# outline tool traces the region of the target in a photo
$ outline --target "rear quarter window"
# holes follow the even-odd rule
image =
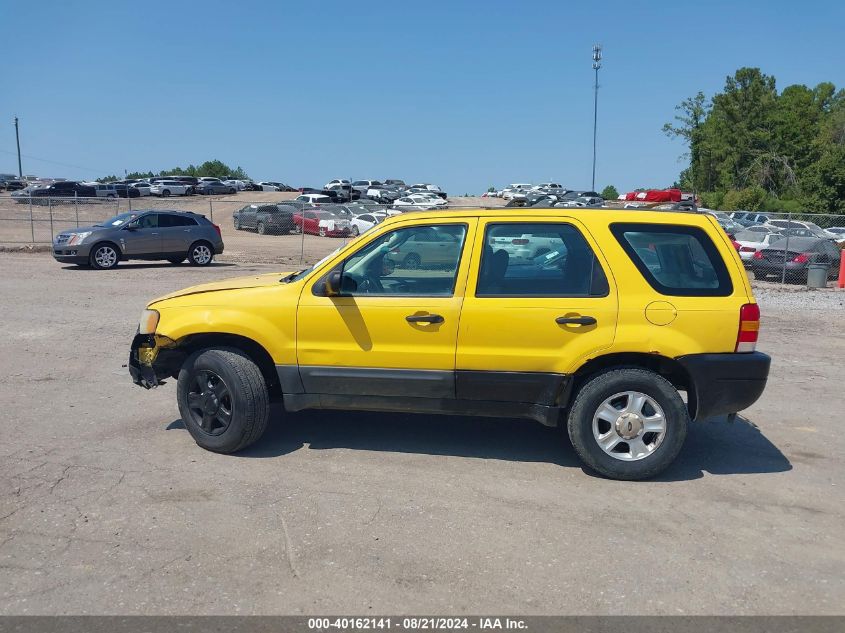
[[[712,240],[703,229],[693,226],[617,223],[610,226],[611,231],[644,278],[660,294],[672,296],[729,296],[733,291],[733,285],[725,263]]]

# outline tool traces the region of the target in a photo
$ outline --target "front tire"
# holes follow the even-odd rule
[[[257,225],[257,230],[258,234],[263,235],[265,235],[266,231],[266,228],[264,223],[262,222],[258,222]]]
[[[265,431],[269,420],[270,406],[267,385],[257,365],[238,350],[229,348],[203,350],[193,353],[184,363],[179,373],[177,387],[177,398],[180,414],[187,429],[197,444],[208,450],[221,453],[234,453],[257,441]]]
[[[102,243],[96,245],[92,250],[89,257],[90,265],[94,268],[100,270],[106,270],[115,268],[120,260],[120,254],[116,246],[110,243]]]
[[[240,230],[240,221],[236,216],[233,220],[233,225],[235,230]]]
[[[208,242],[201,241],[193,244],[190,248],[188,254],[188,258],[191,264],[195,266],[207,266],[212,262],[214,254],[212,246]]]
[[[169,197],[171,194],[170,190],[166,189],[161,192],[161,196],[164,197]]]
[[[683,445],[687,432],[689,416],[686,406],[677,390],[663,377],[651,371],[637,368],[618,368],[601,373],[591,378],[579,390],[568,417],[567,425],[569,437],[578,455],[589,468],[608,478],[624,480],[637,480],[651,478],[662,472],[675,460]]]

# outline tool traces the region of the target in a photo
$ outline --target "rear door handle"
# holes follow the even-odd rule
[[[555,319],[557,324],[566,325],[595,325],[597,322],[596,318],[589,316],[580,316],[578,317],[559,317]]]
[[[445,320],[443,316],[436,314],[430,314],[426,315],[409,315],[405,317],[406,321],[410,323],[431,323],[435,324],[439,323],[443,323]]]

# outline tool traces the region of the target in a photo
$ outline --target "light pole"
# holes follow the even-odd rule
[[[19,131],[19,125],[18,118],[16,115],[14,119],[14,124],[16,131],[17,154],[19,170],[19,179],[23,177],[22,173],[21,156],[20,150]]]
[[[600,44],[596,44],[593,48],[593,54],[592,56],[593,62],[592,66],[595,72],[594,97],[594,122],[593,145],[592,181],[591,190],[595,192],[596,149],[597,127],[597,106],[598,90],[599,86],[598,81],[598,72],[601,67],[602,52],[602,48]]]

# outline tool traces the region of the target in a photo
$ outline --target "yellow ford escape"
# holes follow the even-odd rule
[[[665,469],[681,450],[689,421],[740,411],[755,402],[765,387],[771,359],[755,350],[760,315],[740,259],[724,232],[710,215],[640,211],[503,209],[426,212],[394,216],[306,270],[238,278],[188,288],[153,301],[144,313],[129,356],[133,382],[150,389],[169,377],[177,378],[177,402],[184,424],[200,447],[223,453],[237,452],[260,438],[268,423],[271,399],[280,399],[288,412],[312,409],[391,411],[528,418],[550,426],[565,424],[575,450],[587,465],[602,475],[623,480],[651,477]]]

